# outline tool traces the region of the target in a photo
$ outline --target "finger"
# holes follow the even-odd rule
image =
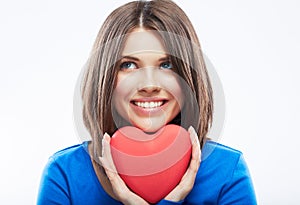
[[[198,138],[198,136],[193,127],[192,126],[187,130],[189,131],[192,144],[192,155],[191,160],[189,166],[180,183],[185,186],[190,187],[191,184],[192,186],[194,182],[200,165],[200,158],[201,154],[200,145]]]
[[[115,187],[117,187],[122,186],[122,188],[125,184],[119,175],[116,169],[111,155],[110,142],[110,136],[106,133],[105,133],[102,140],[102,157],[100,157],[100,161],[103,162],[103,167],[107,175],[111,182],[113,182],[117,185],[120,185]]]
[[[184,199],[187,195],[192,189],[194,185],[195,179],[199,168],[200,162],[200,155],[201,151],[200,149],[200,145],[197,134],[192,126],[188,129],[190,136],[190,137],[192,144],[192,155],[191,160],[189,166],[187,170],[183,176],[179,184],[167,195],[165,199],[173,201],[178,201]]]
[[[105,133],[102,140],[102,157],[99,157],[99,159],[102,164],[103,168],[109,170],[111,172],[117,173],[113,160],[111,155],[110,142],[110,136],[106,133]]]
[[[110,182],[112,186],[114,192],[120,201],[121,201],[125,204],[131,204],[129,205],[136,204],[148,204],[148,203],[134,193],[129,190],[129,189],[118,173],[114,164],[111,153],[110,140],[111,140],[110,136],[106,133],[105,133],[102,140],[102,157],[98,157]]]
[[[197,133],[196,132],[192,126],[190,126],[188,130],[190,134],[190,138],[192,143],[192,157],[191,162],[194,161],[196,161],[200,163],[201,150],[200,149],[200,144]]]
[[[100,162],[101,162],[106,174],[110,181],[115,191],[120,195],[122,192],[127,191],[127,187],[124,182],[121,178],[117,172],[111,155],[110,144],[110,136],[106,133],[105,133],[102,140],[102,157],[99,157]]]
[[[105,169],[106,172],[112,186],[113,190],[117,197],[123,204],[134,205],[149,205],[145,200],[131,191],[129,189],[125,183],[119,175],[115,172],[113,172],[107,169]]]

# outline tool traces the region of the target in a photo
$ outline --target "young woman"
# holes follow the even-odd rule
[[[104,22],[95,41],[84,78],[82,87],[83,117],[85,125],[90,133],[92,140],[63,150],[56,153],[51,157],[43,173],[37,204],[149,204],[144,199],[130,190],[115,170],[110,149],[110,137],[120,128],[127,125],[133,126],[150,133],[156,132],[168,124],[176,124],[188,130],[192,144],[192,156],[186,172],[176,187],[156,204],[257,204],[250,176],[241,152],[208,140],[206,136],[212,123],[213,103],[211,86],[197,36],[191,23],[183,11],[173,2],[169,0],[154,0],[152,1],[137,1],[126,4],[113,11]]]

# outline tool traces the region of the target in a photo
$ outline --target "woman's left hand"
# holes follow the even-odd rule
[[[180,182],[164,199],[167,200],[176,202],[182,200],[189,194],[193,187],[198,170],[200,165],[200,161],[201,155],[200,145],[197,134],[192,126],[188,129],[190,136],[190,137],[192,144],[192,155],[190,163],[188,168],[186,172],[183,176]]]

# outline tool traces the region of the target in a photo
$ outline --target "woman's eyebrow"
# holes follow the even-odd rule
[[[139,61],[139,59],[135,57],[131,56],[121,56],[121,60],[124,59],[128,59],[136,61]]]
[[[170,57],[168,56],[167,56],[160,58],[159,61],[170,61]]]

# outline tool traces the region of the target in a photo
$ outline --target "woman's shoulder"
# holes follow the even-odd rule
[[[46,166],[43,171],[39,194],[38,200],[39,204],[96,204],[100,201],[104,201],[111,200],[103,190],[94,171],[92,163],[88,151],[88,142],[83,142],[83,143],[68,147],[56,152],[50,157]],[[109,202],[108,204],[114,204]]]
[[[232,153],[239,154],[243,153],[240,150],[236,149],[220,143],[210,140],[209,140],[204,144],[204,148],[215,148],[219,151],[231,152]]]
[[[241,151],[219,143],[211,141],[207,141],[204,145],[202,149],[201,163],[200,166],[193,189],[187,198],[187,202],[194,204],[233,204],[237,201],[241,202],[241,204],[256,204],[254,190],[249,172]]]
[[[242,153],[242,152],[238,150],[233,148],[219,143],[214,141],[209,141],[211,140],[207,141],[206,142],[203,147],[202,152],[202,161],[203,161],[210,158],[220,158],[220,157],[224,160],[229,159],[227,160],[232,160],[232,158],[236,158],[237,159],[241,157]],[[209,159],[211,160],[213,159]]]
[[[51,157],[59,157],[67,155],[76,153],[77,152],[83,150],[81,149],[86,149],[87,145],[88,142],[84,142],[80,144],[77,144],[67,147],[55,152]]]
[[[58,164],[62,166],[68,166],[71,164],[76,164],[82,161],[87,161],[85,160],[89,159],[89,156],[87,148],[88,142],[84,142],[82,143],[67,147],[56,152],[51,156],[50,157],[48,163],[53,163]]]
[[[213,179],[219,181],[220,184],[226,181],[235,173],[237,169],[239,169],[240,165],[246,168],[246,164],[243,158],[242,152],[238,150],[222,144],[212,141],[207,141],[204,145],[202,150],[201,163],[199,171],[199,176],[202,180]],[[211,176],[215,176],[213,177],[211,179]]]

